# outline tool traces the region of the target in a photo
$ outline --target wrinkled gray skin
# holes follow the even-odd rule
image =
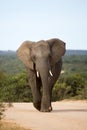
[[[64,55],[65,51],[65,43],[62,41],[58,39],[51,39],[49,40],[45,40],[47,41],[42,40],[37,42],[25,41],[24,41],[18,49],[17,52],[17,54],[19,58],[25,65],[27,69],[27,71],[29,75],[29,83],[31,87],[33,98],[33,104],[36,109],[42,112],[50,112],[52,109],[51,102],[52,90],[53,86],[58,78],[60,74],[62,65],[62,56]],[[48,71],[51,70],[51,72]]]

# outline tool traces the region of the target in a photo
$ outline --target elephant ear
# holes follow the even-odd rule
[[[33,71],[33,63],[30,56],[30,51],[32,44],[32,42],[30,41],[24,41],[18,49],[17,51],[17,55],[22,62],[23,62],[26,67],[32,69]]]
[[[48,42],[48,43],[50,47],[52,55],[51,58],[52,56],[51,61],[52,66],[53,65],[58,61],[62,58],[61,57],[65,54],[65,43],[59,39],[51,39],[46,41]]]

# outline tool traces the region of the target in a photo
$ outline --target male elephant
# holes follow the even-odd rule
[[[45,40],[37,41],[39,42],[24,41],[20,47],[18,48],[17,53],[18,56],[21,61],[25,64],[27,71],[29,75],[29,83],[31,87],[33,98],[33,104],[36,109],[42,112],[50,112],[52,109],[51,102],[52,90],[53,86],[58,78],[60,74],[62,66],[62,56],[64,55],[65,51],[65,43],[59,39],[54,38],[56,39]]]

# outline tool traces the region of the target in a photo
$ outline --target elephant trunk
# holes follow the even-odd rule
[[[41,109],[42,108],[44,107],[42,106],[46,106],[46,109],[47,107],[49,112],[51,107],[51,103],[50,90],[48,80],[49,72],[52,77],[53,75],[51,71],[49,71],[49,66],[44,62],[41,67],[41,63],[39,68],[38,72],[39,71],[42,83],[42,88],[43,86],[42,91],[42,102],[41,107],[42,105]],[[43,111],[43,110],[42,109],[42,111]]]

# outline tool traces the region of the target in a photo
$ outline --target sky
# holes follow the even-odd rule
[[[62,40],[66,43],[66,49],[73,49],[77,50],[78,49],[87,50],[87,0],[0,0],[0,50],[17,50],[23,41],[27,40],[34,41],[45,40],[53,38],[58,38]]]

